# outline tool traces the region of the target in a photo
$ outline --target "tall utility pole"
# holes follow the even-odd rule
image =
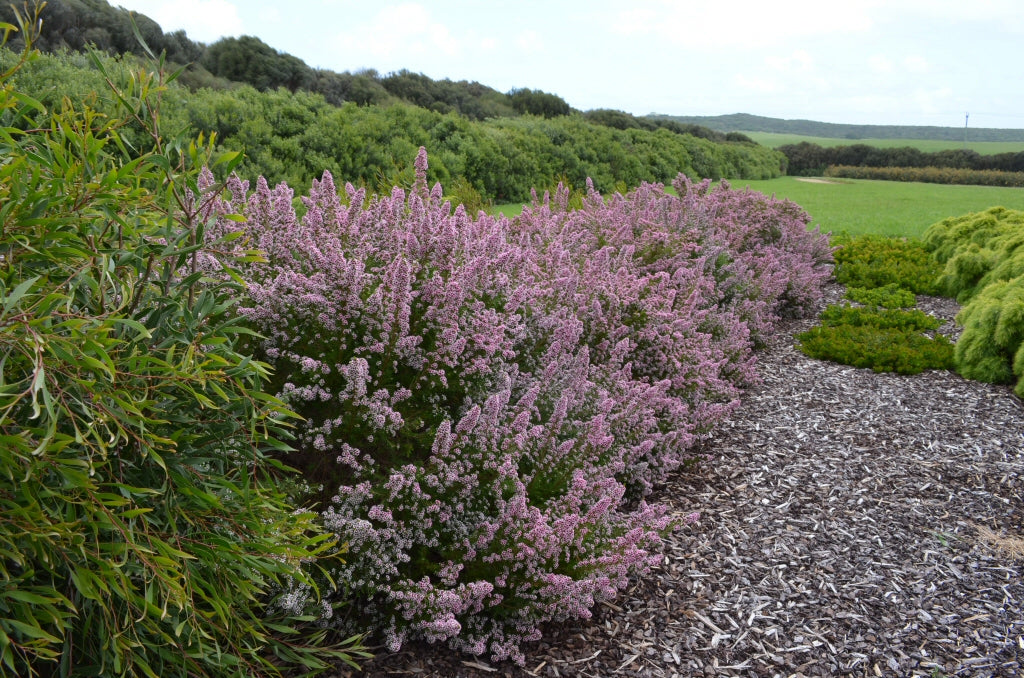
[[[965,115],[964,141],[964,149],[967,150],[967,128],[969,116],[969,111]]]

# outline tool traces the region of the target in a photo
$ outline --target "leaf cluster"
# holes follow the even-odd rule
[[[159,128],[159,95],[165,83],[162,61],[157,74],[140,71],[128,82],[110,82],[121,116],[105,116],[84,105],[50,110],[9,84],[10,76],[32,55],[28,52],[0,78],[0,369],[0,676],[279,676],[287,665],[315,673],[359,654],[358,638],[333,645],[296,597],[311,598],[313,582],[301,563],[335,555],[337,547],[317,528],[313,514],[297,512],[276,485],[284,470],[266,455],[281,443],[291,413],[261,389],[267,369],[236,349],[245,331],[232,311],[240,290],[223,242],[204,243],[201,205],[215,190],[203,194],[194,181],[199,166],[213,157],[211,145],[163,138]],[[150,130],[152,150],[137,154],[121,133],[129,124]]]

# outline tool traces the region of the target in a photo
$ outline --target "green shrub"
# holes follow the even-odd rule
[[[241,291],[219,244],[203,247],[202,204],[217,192],[201,194],[194,179],[211,148],[164,141],[156,123],[161,79],[142,72],[117,93],[123,117],[100,116],[86,107],[50,112],[7,83],[20,61],[0,76],[0,388],[0,676],[266,676],[292,669],[316,673],[359,652],[357,638],[331,646],[311,615],[312,579],[301,566],[336,551],[311,513],[297,512],[276,485],[284,470],[265,454],[280,443],[290,412],[261,390],[267,369],[235,349],[243,329],[231,310]],[[128,126],[149,130],[156,152],[134,157],[120,132]]]
[[[853,307],[848,305],[830,305],[821,315],[822,324],[829,327],[848,326],[864,326],[908,332],[918,332],[935,330],[942,324],[939,320],[917,309],[910,310],[890,309],[879,310],[870,308]]]
[[[953,346],[945,336],[939,335],[932,339],[922,334],[890,328],[881,328],[866,324],[854,325],[818,326],[798,335],[800,350],[812,358],[827,360],[860,368],[870,368],[877,372],[896,372],[902,374],[915,374],[928,369],[950,369],[952,365]]]
[[[947,219],[930,226],[924,234],[924,242],[934,253],[936,260],[944,264],[940,282],[946,294],[956,297],[962,304],[992,282],[1008,280],[1024,274],[1024,211],[994,207],[984,211]]]
[[[838,247],[834,255],[836,263],[835,276],[837,282],[853,287],[874,288],[895,284],[916,294],[934,295],[939,293],[941,288],[936,282],[943,269],[933,258],[921,241],[868,235],[849,239],[838,238],[834,242]]]
[[[923,333],[933,331],[942,324],[939,320],[919,310],[880,309],[876,306],[868,307],[853,307],[849,305],[831,305],[821,314],[821,324],[797,336],[800,350],[808,356],[881,372],[893,371],[903,374],[915,374],[927,369],[952,369],[953,344],[943,335],[928,336]]]
[[[992,383],[1017,383],[1015,391],[1020,395],[1024,394],[1024,275],[1011,280],[994,282],[985,287],[961,309],[957,319],[964,327],[963,333],[956,346],[955,361],[957,371],[967,378]]]
[[[890,309],[913,308],[917,302],[914,294],[908,290],[902,288],[894,282],[884,286],[876,288],[849,287],[845,295],[846,298],[869,307],[880,307]]]

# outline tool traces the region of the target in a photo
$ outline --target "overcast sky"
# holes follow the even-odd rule
[[[330,0],[110,0],[114,4],[149,15],[166,30],[184,29],[193,40],[210,43],[223,36],[255,35],[277,50],[298,56],[309,65],[339,71],[373,68],[383,74],[405,68],[437,79],[474,80],[501,91],[522,87],[556,93],[576,109],[613,108],[636,114],[715,115],[741,112],[774,117],[843,123],[960,126],[983,127],[1024,128],[1024,4],[1019,0],[569,0],[424,0],[411,2]]]

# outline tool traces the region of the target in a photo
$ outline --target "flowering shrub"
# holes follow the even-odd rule
[[[241,313],[263,337],[253,349],[276,368],[274,386],[286,403],[306,418],[285,461],[303,470],[326,526],[347,544],[346,563],[332,574],[394,650],[408,638],[444,641],[464,651],[521,660],[520,644],[539,637],[541,622],[589,616],[594,602],[610,597],[653,563],[661,534],[675,522],[663,506],[647,505],[641,497],[689,456],[693,441],[734,408],[742,386],[756,379],[751,351],[754,336],[767,332],[778,313],[799,312],[828,272],[829,250],[791,204],[699,186],[680,199],[653,185],[606,201],[591,189],[581,210],[569,210],[567,190],[536,203],[515,223],[482,215],[474,221],[426,185],[427,156],[421,148],[413,188],[370,198],[348,185],[342,201],[329,174],[313,184],[299,219],[288,187],[230,181],[231,200],[212,207],[214,213],[246,215],[244,244],[265,251],[268,260],[246,269],[249,294]],[[218,218],[207,229],[213,238],[240,225]],[[746,226],[741,213],[755,207],[762,212]]]
[[[808,216],[793,203],[766,198],[761,193],[731,191],[726,183],[711,191],[709,181],[695,185],[681,175],[674,186],[681,197],[669,195],[661,186],[646,184],[626,196],[616,194],[606,201],[591,189],[580,209],[570,209],[566,190],[535,201],[515,223],[527,247],[536,252],[538,285],[544,291],[535,298],[535,316],[541,323],[554,317],[575,316],[583,323],[583,337],[596,367],[591,376],[623,404],[617,427],[620,443],[633,446],[623,457],[624,479],[644,492],[691,456],[693,441],[730,413],[738,403],[740,389],[756,380],[752,348],[781,315],[798,315],[813,307],[830,272],[831,255],[825,236],[807,231]]]

